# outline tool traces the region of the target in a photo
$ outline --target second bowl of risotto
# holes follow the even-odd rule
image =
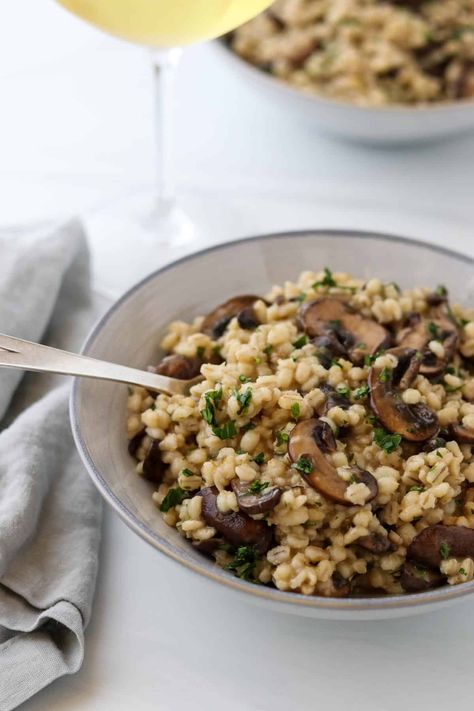
[[[472,262],[467,258],[406,240],[355,233],[306,232],[257,238],[212,248],[160,271],[131,291],[111,310],[89,339],[87,354],[152,369],[181,379],[202,376],[186,396],[154,395],[144,389],[82,382],[75,385],[71,411],[76,439],[94,481],[130,526],[158,548],[187,566],[255,599],[315,616],[370,617],[408,614],[458,599],[472,591],[474,574],[474,311],[469,308]]]
[[[474,2],[458,0],[314,0],[277,0],[268,10],[234,32],[220,44],[222,58],[266,94],[297,115],[309,117],[324,130],[344,137],[376,143],[393,143],[434,138],[472,128],[474,112]]]

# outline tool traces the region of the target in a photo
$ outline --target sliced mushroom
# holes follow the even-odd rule
[[[320,390],[325,394],[326,398],[324,403],[319,414],[325,414],[332,408],[337,406],[345,410],[350,408],[351,404],[347,397],[339,392],[333,387],[327,384],[320,385]]]
[[[310,472],[300,472],[308,484],[324,496],[338,503],[348,506],[354,505],[344,497],[349,484],[339,476],[336,469],[325,455],[336,450],[335,440],[331,429],[327,423],[317,418],[299,422],[291,431],[288,446],[288,455],[294,464],[301,458],[310,462],[312,467]],[[356,467],[352,467],[353,476],[355,481],[364,483],[370,489],[370,500],[376,496],[378,490],[375,478],[368,472],[364,472]]]
[[[158,374],[179,379],[188,380],[193,378],[200,374],[200,369],[203,362],[201,358],[195,357],[190,358],[177,354],[165,356],[157,366],[150,367],[149,370]]]
[[[237,478],[231,481],[232,490],[235,493],[240,510],[248,514],[254,515],[259,514],[266,513],[274,508],[280,500],[283,490],[278,487],[267,487],[258,493],[251,490],[250,485],[242,482]]]
[[[216,308],[205,317],[202,324],[201,331],[215,340],[221,336],[224,332],[231,319],[239,315],[242,311],[250,309],[256,301],[260,300],[261,297],[254,295],[242,295],[230,299]]]
[[[458,335],[456,326],[439,308],[432,319],[424,319],[418,314],[412,314],[408,325],[399,332],[396,339],[398,344],[402,347],[413,348],[422,354],[422,358],[419,372],[424,375],[434,375],[443,371],[454,356],[458,341]],[[437,357],[427,346],[430,340],[432,340],[436,334],[444,348],[445,354],[443,358]],[[432,329],[434,333],[430,333],[430,324],[433,324]]]
[[[446,446],[446,439],[438,434],[439,435],[426,441],[423,445],[423,451],[428,452],[432,451],[439,448]]]
[[[200,541],[193,541],[192,544],[196,549],[205,554],[210,555],[218,549],[220,545],[224,545],[224,540],[220,538],[212,537],[214,538],[207,539]]]
[[[237,546],[253,546],[261,554],[265,554],[272,545],[272,529],[262,520],[255,520],[241,511],[237,512],[221,513],[217,505],[217,489],[208,487],[199,492],[202,497],[202,515],[207,524],[214,527],[230,544]]]
[[[413,540],[407,549],[407,557],[432,568],[437,568],[443,559],[453,557],[458,558],[474,558],[474,530],[463,526],[436,524],[423,529]]]
[[[142,428],[129,440],[128,445],[128,451],[131,456],[135,455],[140,445],[145,434],[145,429],[147,428]]]
[[[153,440],[148,450],[143,463],[143,477],[155,483],[161,483],[165,474],[167,466],[162,460],[161,456],[161,452],[159,448],[159,443],[157,440]]]
[[[394,546],[388,537],[388,536],[377,533],[372,533],[356,540],[357,545],[367,551],[376,555],[380,555],[394,550]]]
[[[238,323],[241,328],[245,330],[253,330],[257,328],[260,323],[257,317],[253,308],[249,307],[244,309],[239,313],[237,317]]]
[[[425,405],[420,403],[413,405],[406,404],[402,398],[400,385],[404,377],[403,366],[408,370],[412,367],[411,362],[417,358],[417,353],[414,349],[402,348],[396,348],[386,352],[396,356],[399,362],[397,367],[391,371],[376,366],[372,366],[369,373],[368,382],[370,389],[370,399],[371,407],[377,417],[388,431],[399,434],[406,439],[412,441],[422,441],[434,437],[440,428],[436,413]]]
[[[438,587],[443,584],[446,580],[445,576],[439,571],[426,568],[410,561],[406,561],[403,566],[400,577],[400,583],[404,591],[410,593],[416,593],[421,592]]]
[[[327,297],[303,304],[299,311],[298,318],[299,325],[312,338],[324,335],[330,330],[339,335],[339,341],[345,347],[352,362],[357,363],[361,361],[365,355],[371,354],[382,348],[386,348],[390,343],[391,338],[387,330],[371,318],[364,317],[359,313],[352,311],[343,298]]]
[[[451,425],[450,430],[452,437],[455,441],[461,444],[474,444],[474,431],[467,428],[462,425],[457,423]]]

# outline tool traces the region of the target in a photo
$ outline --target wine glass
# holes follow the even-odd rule
[[[159,246],[174,247],[190,242],[196,235],[196,226],[176,201],[173,150],[173,129],[174,117],[173,104],[175,71],[183,46],[222,35],[255,16],[269,5],[273,0],[57,0],[60,4],[76,15],[108,33],[150,49],[153,63],[155,88],[157,165],[156,186],[153,196],[136,196],[120,203],[109,210],[106,237],[126,251],[128,273],[132,270],[135,279],[154,267],[146,253]],[[142,259],[138,266],[130,250],[123,248],[124,241],[137,254],[139,249]],[[108,258],[119,260],[119,254],[111,255],[109,248]]]

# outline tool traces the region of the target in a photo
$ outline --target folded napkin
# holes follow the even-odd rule
[[[84,629],[89,620],[97,570],[101,515],[100,498],[82,466],[74,446],[68,419],[68,399],[70,384],[46,376],[26,375],[19,371],[0,369],[0,711],[9,711],[58,677],[77,671],[83,661]],[[93,307],[90,291],[87,245],[80,223],[72,222],[59,228],[31,233],[0,234],[0,332],[71,349],[78,347],[85,322],[91,319]]]

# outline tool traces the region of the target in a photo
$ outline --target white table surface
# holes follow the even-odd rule
[[[106,510],[100,572],[93,617],[87,632],[85,663],[77,675],[59,680],[22,707],[34,711],[156,710],[179,711],[189,708],[237,711],[329,708],[380,711],[421,708],[439,711],[449,706],[470,708],[474,625],[474,602],[461,604],[447,611],[404,620],[356,623],[330,623],[277,614],[236,601],[230,592],[214,588],[165,559],[132,534],[112,513]],[[474,254],[472,231],[474,212],[474,136],[414,149],[378,150],[332,142],[278,112],[219,64],[210,46],[189,49],[179,73],[177,125],[180,189],[183,199],[207,224],[194,248],[245,234],[292,228],[331,226],[377,229],[410,235]],[[99,205],[148,185],[152,178],[150,73],[146,54],[86,27],[47,0],[0,1],[0,222],[2,226],[89,212]],[[98,291],[108,285],[121,292],[130,282],[126,272],[111,273],[106,257],[109,247],[94,233],[95,283]],[[179,252],[157,249],[155,267]]]

